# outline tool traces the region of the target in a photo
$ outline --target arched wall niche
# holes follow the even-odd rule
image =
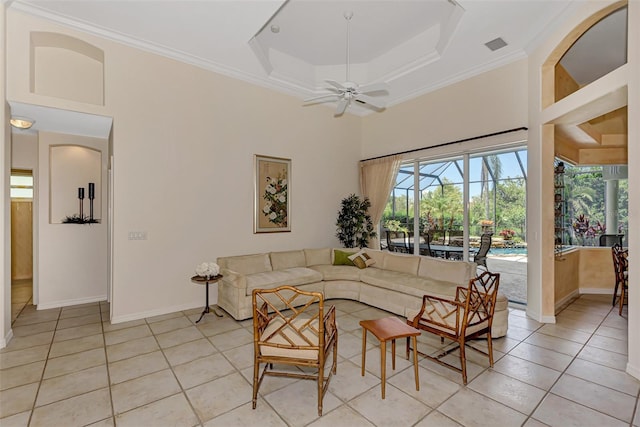
[[[581,86],[575,82],[567,82],[567,76],[573,80],[567,73],[562,71],[558,74],[556,72],[560,61],[576,42],[595,25],[613,13],[627,6],[627,0],[621,0],[606,7],[592,15],[577,26],[563,39],[549,56],[542,67],[542,105],[543,109],[549,106],[579,89]],[[561,85],[567,85],[563,89]]]
[[[566,100],[587,86],[626,64],[627,38],[627,0],[622,0],[612,4],[592,15],[577,26],[563,39],[549,56],[542,67],[542,105],[546,108]],[[626,88],[621,88],[616,96],[601,104],[596,103],[577,108],[582,111],[572,117],[554,121],[554,148],[556,156],[575,165],[610,165],[627,164],[627,148],[628,138]],[[577,63],[585,71],[577,80],[562,66],[563,58],[570,54],[581,57],[573,66],[574,72],[580,72]],[[576,50],[581,52],[576,55]]]
[[[79,39],[63,34],[48,32],[32,32],[30,40],[30,92],[37,94],[102,106],[104,102],[104,52],[100,49]]]
[[[102,206],[102,152],[94,148],[78,145],[50,145],[50,161],[49,198],[50,202],[49,219],[50,224],[62,223],[64,218],[80,214],[80,202],[83,206],[83,217],[90,217],[90,203],[93,203],[94,219],[99,222],[101,218]],[[81,202],[79,198],[79,191],[82,187],[83,198]],[[94,189],[90,195],[89,183],[93,183]]]

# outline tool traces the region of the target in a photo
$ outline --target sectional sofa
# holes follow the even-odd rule
[[[359,262],[361,268],[354,265],[348,258],[356,253],[358,249],[330,248],[319,248],[223,257],[217,259],[223,278],[218,284],[218,305],[238,321],[252,317],[251,295],[253,289],[271,288],[287,284],[306,290],[324,292],[325,300],[335,298],[356,300],[405,317],[407,310],[419,310],[425,293],[446,297],[454,297],[457,286],[468,286],[468,282],[476,273],[476,266],[473,262],[455,261],[429,257],[394,253],[378,250],[364,249],[366,264]],[[491,337],[496,338],[506,335],[508,324],[508,299],[499,293],[495,310]]]

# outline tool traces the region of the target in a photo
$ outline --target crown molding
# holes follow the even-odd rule
[[[187,54],[165,46],[136,39],[132,37],[63,15],[50,12],[33,5],[17,2],[12,4],[12,9],[27,13],[61,25],[71,29],[119,43],[123,45],[165,57],[243,81],[283,92],[289,95],[299,97],[299,94],[285,83],[271,80],[266,77],[262,78],[257,77],[247,72],[193,55]]]

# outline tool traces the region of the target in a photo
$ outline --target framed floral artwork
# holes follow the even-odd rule
[[[290,212],[291,159],[254,155],[254,233],[285,232],[291,231]]]

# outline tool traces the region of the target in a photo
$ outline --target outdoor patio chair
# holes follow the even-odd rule
[[[599,236],[599,246],[602,247],[611,247],[615,244],[621,245],[622,247],[623,243],[624,234],[603,234]]]
[[[432,251],[430,245],[430,240],[431,236],[427,233],[422,233],[421,238],[425,241],[420,243],[420,247],[419,251],[420,255],[434,257],[435,255]]]
[[[336,373],[338,335],[334,305],[324,312],[324,295],[320,292],[311,292],[303,291],[291,286],[283,286],[273,289],[253,289],[252,294],[254,342],[254,368],[252,405],[256,409],[258,390],[265,376],[287,377],[317,381],[318,405],[318,416],[322,415],[323,398],[327,390],[331,376]],[[329,370],[325,373],[325,365],[331,351],[333,355]],[[290,369],[283,369],[280,365],[287,365]],[[265,366],[260,375],[260,365]]]
[[[489,233],[483,233],[481,239],[480,246],[478,250],[474,255],[473,262],[475,262],[478,267],[483,266],[488,272],[488,268],[486,262],[488,253],[490,249],[492,241],[491,234]]]
[[[400,252],[405,253],[409,253],[409,247],[407,235],[404,231],[387,231],[387,246],[389,251]]]
[[[465,347],[469,340],[482,337],[486,334],[488,351],[486,353],[474,347],[470,347],[489,357],[489,365],[493,368],[493,355],[491,330],[496,301],[500,275],[496,273],[485,272],[470,280],[468,287],[457,287],[455,299],[450,299],[429,295],[424,295],[421,309],[417,311],[407,310],[407,323],[415,328],[440,336],[442,342],[446,339],[456,342],[455,346],[441,351],[435,356],[419,352],[430,360],[461,373],[465,386],[467,382],[467,377]],[[460,368],[444,362],[442,358],[459,348]],[[407,339],[407,358],[410,350],[410,343]]]

